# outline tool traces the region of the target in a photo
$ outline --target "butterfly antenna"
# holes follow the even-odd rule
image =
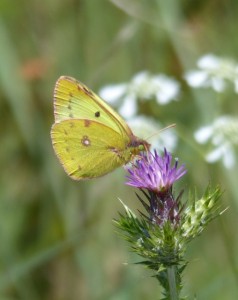
[[[175,122],[174,124],[169,125],[161,129],[157,132],[147,137],[146,140],[148,140],[158,134],[159,134],[164,131],[168,129],[176,127],[176,126]]]

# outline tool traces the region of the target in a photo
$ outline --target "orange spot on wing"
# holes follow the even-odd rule
[[[91,123],[91,121],[87,119],[84,120],[84,125],[85,127],[89,127]]]

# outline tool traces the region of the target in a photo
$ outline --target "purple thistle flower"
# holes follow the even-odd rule
[[[178,160],[175,160],[175,164],[172,166],[172,155],[164,149],[164,156],[159,156],[155,149],[154,154],[150,152],[146,155],[145,153],[138,161],[137,159],[135,163],[132,168],[128,169],[129,174],[127,177],[128,180],[126,184],[137,188],[144,189],[158,193],[164,193],[168,192],[171,188],[174,182],[183,176],[186,172],[184,165],[178,166]]]

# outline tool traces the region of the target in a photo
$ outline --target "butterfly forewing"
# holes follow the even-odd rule
[[[63,76],[58,79],[55,86],[54,95],[54,106],[55,122],[59,122],[63,120],[70,119],[86,119],[96,121],[101,123],[111,128],[118,133],[124,136],[126,135],[128,136],[132,135],[131,129],[129,127],[123,119],[105,102],[98,96],[83,84],[75,79],[70,77]]]

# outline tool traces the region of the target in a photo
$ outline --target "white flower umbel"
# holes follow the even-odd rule
[[[154,149],[158,149],[162,151],[166,148],[173,152],[177,145],[177,137],[173,128],[167,129],[161,132],[160,132],[163,128],[161,124],[160,124],[156,121],[148,117],[140,115],[128,121],[128,123],[130,127],[135,135],[145,139],[147,142],[151,144],[151,148]]]
[[[119,111],[122,116],[127,119],[129,119],[137,114],[138,106],[137,100],[144,101],[155,99],[159,105],[163,105],[167,104],[172,101],[177,99],[178,95],[180,91],[180,86],[178,82],[174,79],[162,74],[152,75],[148,71],[144,71],[135,75],[129,83],[124,83],[106,86],[102,88],[99,92],[100,96],[104,99],[110,103],[120,107]]]
[[[177,81],[163,74],[153,75],[145,71],[141,72],[134,76],[128,87],[129,92],[135,95],[138,99],[145,100],[149,100],[155,98],[158,103],[162,105],[166,104],[173,100],[177,100],[178,95],[180,90],[180,86]]]
[[[197,142],[203,144],[207,143],[211,145],[212,149],[206,156],[206,160],[211,163],[216,162],[214,161],[222,160],[225,167],[229,168],[233,167],[236,161],[236,155],[235,151],[238,145],[238,118],[233,117],[229,116],[221,116],[215,120],[212,124],[203,127],[196,131],[194,135]]]
[[[157,102],[162,105],[163,105],[167,104],[173,100],[178,100],[178,98],[177,98],[180,91],[180,86],[177,81],[164,75],[159,75],[154,77],[154,84],[156,88],[156,85],[158,89],[156,93],[155,92]]]
[[[100,89],[99,94],[100,96],[108,102],[112,104],[117,104],[117,102],[123,97],[125,93],[127,88],[127,84],[125,84],[121,83],[123,84],[109,85],[108,85]]]
[[[207,54],[199,59],[197,63],[198,69],[189,71],[185,75],[185,79],[189,86],[196,88],[203,88],[210,87],[217,92],[223,92],[227,86],[228,83],[233,83],[235,92],[238,93],[238,64],[231,60],[232,59],[221,58],[212,54]]]

